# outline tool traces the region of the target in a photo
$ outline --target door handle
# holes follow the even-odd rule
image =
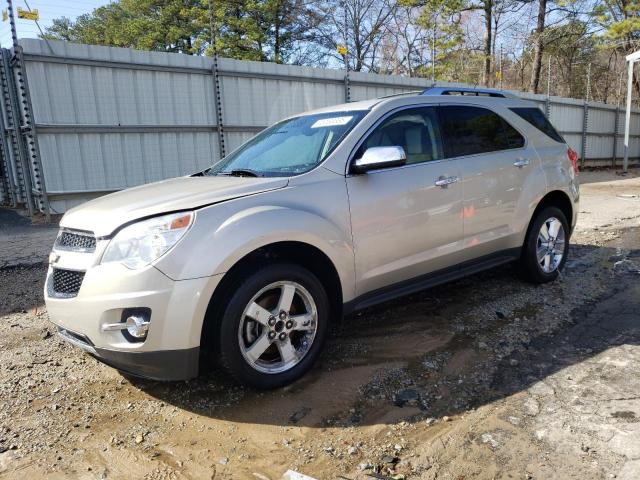
[[[445,188],[449,185],[457,182],[458,181],[458,177],[456,176],[452,176],[448,177],[440,176],[435,182],[435,186],[439,186],[440,187]]]
[[[515,166],[521,168],[525,166],[529,165],[530,162],[529,159],[523,158],[519,158],[521,159],[517,159],[513,164]]]

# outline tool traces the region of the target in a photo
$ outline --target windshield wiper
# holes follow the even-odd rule
[[[261,175],[257,172],[253,170],[249,169],[236,169],[226,172],[219,172],[218,175],[232,176],[241,177],[261,177]]]

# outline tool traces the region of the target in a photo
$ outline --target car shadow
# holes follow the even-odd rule
[[[167,403],[200,415],[243,423],[314,427],[371,425],[453,416],[524,390],[558,371],[596,355],[615,345],[640,343],[640,332],[630,313],[640,309],[640,288],[632,265],[640,265],[640,249],[574,245],[562,277],[554,283],[540,286],[522,283],[511,266],[505,266],[369,309],[347,318],[331,336],[318,363],[310,373],[290,386],[272,391],[261,392],[243,388],[217,370],[188,382],[162,383],[127,377],[135,385],[150,395]],[[602,286],[596,298],[586,294],[573,310],[562,311],[570,295],[584,294],[590,281]]]

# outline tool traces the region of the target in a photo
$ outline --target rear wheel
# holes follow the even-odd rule
[[[221,321],[219,341],[220,359],[223,367],[240,382],[261,389],[276,388],[294,381],[310,369],[319,354],[326,335],[329,316],[329,304],[326,292],[319,280],[309,271],[296,265],[283,263],[270,265],[254,273],[235,290],[225,310]]]
[[[556,207],[546,207],[537,213],[525,240],[520,261],[520,272],[526,280],[536,283],[545,283],[556,279],[565,264],[569,246],[568,225],[566,218],[562,211]]]

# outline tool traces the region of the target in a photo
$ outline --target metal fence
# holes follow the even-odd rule
[[[141,184],[198,171],[238,146],[265,127],[286,116],[324,106],[422,89],[435,85],[430,80],[352,72],[346,77],[344,71],[221,59],[215,69],[211,58],[28,39],[24,39],[17,48],[1,51],[0,76],[2,90],[1,115],[0,203],[26,206],[32,210],[61,213],[73,206],[96,196]],[[583,166],[621,164],[624,111],[616,106],[555,97],[514,92],[538,103],[570,144],[579,154]],[[640,110],[632,114],[630,161],[636,164],[640,159]]]

